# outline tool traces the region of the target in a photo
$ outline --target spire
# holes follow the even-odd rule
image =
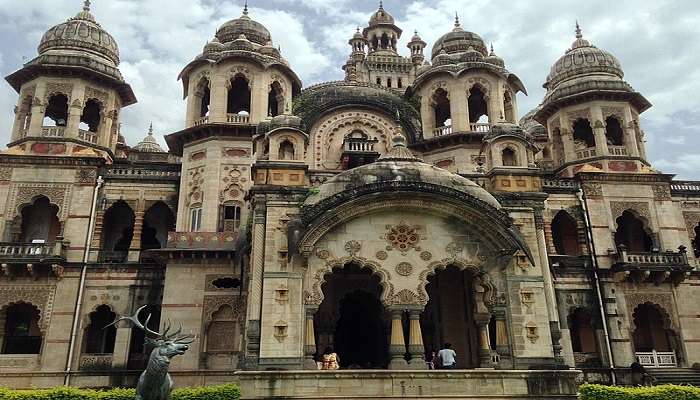
[[[455,14],[455,18],[454,27],[453,31],[461,31],[462,29],[459,19],[458,13],[456,11]]]
[[[490,48],[490,54],[491,56],[495,55],[493,44],[491,41]]]
[[[383,1],[381,0],[379,2],[379,10],[383,10],[381,11],[385,10],[383,8]]]
[[[582,31],[579,25],[579,23],[580,22],[576,21],[576,29],[575,31],[577,40],[582,38]]]
[[[589,42],[583,38],[582,31],[578,22],[577,20],[576,23],[576,27],[575,31],[576,35],[576,39],[573,43],[572,45],[572,49],[574,49],[582,47],[586,47],[591,46]]]
[[[84,0],[83,9],[83,11],[90,12],[90,7],[91,3],[90,0]]]
[[[148,135],[151,136],[153,135],[153,124],[151,121],[149,128]]]
[[[244,4],[243,12],[241,13],[245,16],[248,16],[248,4],[247,0],[246,0]]]

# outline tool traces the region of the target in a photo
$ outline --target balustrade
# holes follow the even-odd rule
[[[579,182],[575,180],[571,179],[562,179],[550,178],[546,178],[542,180],[542,184],[543,188],[556,189],[564,189],[568,190],[575,191],[579,189]]]
[[[677,367],[677,359],[676,355],[674,351],[668,352],[659,352],[655,350],[650,351],[652,352],[636,352],[635,355],[638,363],[644,366],[651,367]]]
[[[491,131],[491,124],[489,123],[470,123],[470,131],[473,132],[478,132],[487,133]]]
[[[0,243],[0,257],[6,257],[15,258],[19,257],[26,258],[41,258],[49,256],[54,256],[58,257],[62,256],[62,252],[63,242],[57,242],[55,243]]]
[[[109,353],[110,354],[81,354],[79,364],[79,370],[104,370],[111,369],[112,367],[113,354]]]
[[[209,118],[208,116],[204,116],[194,121],[194,126],[197,126],[205,124],[209,122]]]
[[[618,248],[618,261],[622,263],[641,265],[647,265],[651,266],[655,265],[672,266],[685,266],[689,265],[687,256],[687,252],[684,246],[679,247],[679,251],[677,252],[670,251],[664,252],[631,253],[627,251],[626,246],[620,245]]]
[[[95,144],[97,143],[97,133],[85,130],[79,129],[78,132],[78,138],[81,140]]]
[[[435,137],[447,135],[453,133],[451,124],[447,126],[443,126],[433,129],[433,133]]]
[[[622,146],[608,145],[608,150],[610,155],[627,156],[628,154],[626,146]]]
[[[344,150],[348,152],[374,152],[374,146],[377,142],[377,140],[346,140],[344,143]]]
[[[64,137],[65,133],[66,127],[62,126],[53,126],[49,127],[42,127],[42,136],[45,137]]]
[[[227,114],[227,121],[228,123],[239,124],[248,124],[250,121],[250,116],[248,115],[236,114]]]
[[[107,169],[105,176],[109,178],[114,178],[118,179],[121,178],[125,179],[144,178],[162,178],[179,179],[181,173],[177,170],[169,170],[151,169],[135,167],[112,167]]]
[[[576,151],[576,158],[577,160],[589,158],[594,157],[597,155],[596,148],[594,147],[588,147],[590,148],[581,149]]]

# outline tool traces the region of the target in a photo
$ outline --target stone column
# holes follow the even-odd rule
[[[556,297],[550,270],[544,227],[543,208],[536,208],[534,211],[539,256],[544,284],[544,290],[545,300],[549,317],[549,322],[552,340],[553,351],[556,363],[561,364],[565,363],[561,354],[562,348],[560,343],[561,335],[559,320],[556,302]]]
[[[266,205],[264,196],[254,198],[253,203],[252,252],[252,259],[250,275],[250,285],[248,301],[247,319],[248,323],[246,331],[247,341],[247,351],[248,366],[253,367],[249,364],[254,361],[256,364],[259,355],[260,343],[260,325],[262,302],[262,292],[265,240]]]
[[[408,348],[411,358],[408,367],[411,369],[428,369],[424,359],[425,349],[424,347],[420,322],[421,310],[409,310],[409,344]]]
[[[599,106],[595,106],[590,109],[592,119],[591,124],[595,138],[596,156],[604,156],[609,154],[607,142],[606,131],[605,126],[601,108]]]
[[[490,338],[489,337],[488,326],[490,319],[490,313],[478,313],[473,316],[478,329],[479,337],[479,350],[480,368],[494,368],[491,358]]]
[[[212,77],[210,93],[210,110],[209,121],[214,122],[225,123],[227,120],[226,111],[227,113],[227,107],[228,91],[230,83],[226,80],[229,78],[221,73],[213,73]]]
[[[421,116],[423,132],[423,138],[425,139],[433,137],[433,131],[435,127],[435,113],[433,108],[430,104],[430,96],[425,95],[421,100]]]
[[[559,128],[560,134],[562,141],[562,145],[564,153],[564,158],[565,162],[570,162],[576,159],[576,153],[573,138],[573,129],[568,119],[563,112],[560,112],[558,117],[559,119]]]
[[[507,324],[505,312],[504,310],[499,310],[495,312],[496,324],[496,350],[499,355],[510,355],[510,349],[507,328]]]
[[[405,341],[403,331],[402,319],[404,311],[399,309],[393,309],[391,312],[391,335],[389,353],[390,351],[391,360],[389,365],[389,369],[400,370],[408,369],[408,364],[404,358],[406,350]]]
[[[46,83],[38,83],[31,106],[31,114],[30,123],[27,136],[41,136],[46,105],[46,99],[44,99],[46,92]]]
[[[462,132],[469,131],[470,122],[469,119],[469,111],[467,98],[468,94],[462,84],[458,83],[453,83],[450,88],[449,98],[450,100],[450,110],[452,122],[453,132]]]
[[[65,133],[65,137],[74,138],[78,138],[79,125],[83,110],[82,102],[73,101],[75,102],[69,104],[67,121]]]
[[[143,218],[145,213],[141,211],[134,212],[135,218],[134,222],[133,235],[129,250],[128,259],[130,261],[138,261],[141,248],[141,237],[143,226]]]
[[[632,117],[631,111],[629,107],[625,107],[624,114],[624,122],[621,121],[622,127],[624,130],[624,143],[629,155],[635,157],[640,157],[640,151],[637,144],[638,142],[637,140],[635,126]]]
[[[314,327],[314,315],[318,309],[312,308],[306,308],[305,328],[304,351],[305,352],[304,369],[311,370],[317,370],[317,365],[314,358],[317,351],[316,346]]]
[[[117,329],[114,348],[112,360],[112,368],[117,369],[126,369],[127,367],[129,353],[132,328],[130,327],[119,327]]]

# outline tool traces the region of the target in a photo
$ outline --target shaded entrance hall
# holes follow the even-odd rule
[[[474,319],[474,304],[471,271],[461,271],[455,267],[449,267],[444,270],[437,271],[435,275],[429,277],[426,289],[429,299],[424,311],[421,316],[421,327],[425,349],[428,355],[441,349],[444,343],[449,342],[457,354],[456,368],[475,368],[479,366],[479,342],[478,329]]]
[[[323,286],[324,299],[314,317],[315,333],[317,340],[317,351],[320,355],[326,347],[331,346],[338,353],[341,369],[367,369],[386,368],[389,360],[388,347],[388,319],[385,315],[384,307],[380,301],[381,289],[378,276],[373,276],[370,270],[361,268],[352,263],[340,269],[336,269],[328,276]]]

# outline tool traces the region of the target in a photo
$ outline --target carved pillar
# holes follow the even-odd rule
[[[41,136],[43,124],[43,119],[45,115],[45,109],[46,105],[43,99],[46,93],[46,87],[45,83],[39,83],[33,98],[31,108],[31,115],[28,136]]]
[[[506,315],[504,310],[497,310],[494,314],[496,321],[496,350],[499,355],[510,355],[510,349],[508,336],[507,327]]]
[[[83,106],[82,102],[76,99],[69,105],[68,112],[68,117],[66,123],[66,127],[65,136],[72,138],[77,138],[81,116],[82,116]]]
[[[254,211],[252,233],[252,261],[251,265],[249,297],[247,316],[248,325],[246,330],[247,336],[247,349],[248,357],[257,358],[260,347],[260,324],[262,300],[262,285],[263,275],[265,239],[266,206],[264,197],[256,197],[253,202],[254,206]]]
[[[145,212],[141,211],[134,212],[135,217],[134,224],[133,235],[129,250],[128,261],[138,261],[141,247],[141,237],[143,226],[143,219]]]
[[[590,111],[592,119],[591,123],[595,139],[595,144],[597,156],[604,156],[609,154],[608,146],[607,143],[606,130],[603,117],[601,108],[598,106],[593,106]]]
[[[420,322],[421,310],[409,310],[409,344],[408,348],[410,355],[409,369],[428,369],[424,359],[425,349],[424,347]]]
[[[405,356],[406,348],[403,330],[402,319],[404,311],[399,309],[393,309],[391,312],[391,327],[390,348],[389,350],[391,358],[389,369],[408,369],[408,364],[404,358]]]
[[[561,354],[562,348],[560,343],[561,335],[559,325],[559,321],[557,309],[555,292],[552,279],[547,251],[547,246],[544,228],[543,208],[535,208],[534,212],[539,255],[544,285],[545,300],[549,317],[549,322],[552,340],[553,351],[556,362],[560,364],[565,363]]]
[[[430,103],[430,96],[426,95],[421,100],[421,116],[423,131],[423,138],[427,139],[433,137],[433,131],[435,127],[435,113],[433,108]]]
[[[132,328],[130,327],[119,327],[117,329],[114,348],[112,362],[112,368],[117,369],[126,369],[127,367],[129,353]]]
[[[219,122],[221,123],[226,122],[227,118],[226,114],[227,110],[227,104],[228,90],[231,83],[227,81],[227,77],[220,74],[212,74],[210,98],[210,111],[209,118],[210,122]]]
[[[462,132],[469,131],[470,122],[469,119],[469,111],[467,97],[468,97],[468,93],[462,85],[454,82],[451,86],[450,95],[450,109],[453,131],[456,132]]]
[[[640,150],[637,145],[638,141],[637,135],[630,108],[629,106],[624,108],[624,122],[621,121],[622,127],[624,130],[624,143],[629,155],[635,157],[640,157]]]
[[[306,308],[305,328],[304,351],[305,352],[304,369],[312,370],[316,370],[317,366],[314,357],[317,351],[316,346],[314,327],[314,315],[318,309],[312,308]]]
[[[490,319],[490,313],[474,313],[474,319],[478,328],[479,336],[479,352],[480,368],[494,368],[491,356],[490,340],[489,335],[488,326]]]

